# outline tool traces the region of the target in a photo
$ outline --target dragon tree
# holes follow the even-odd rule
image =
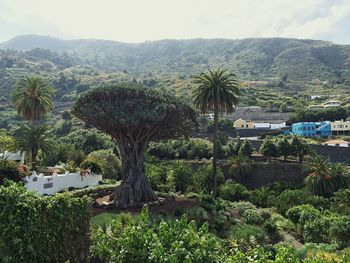
[[[123,175],[121,185],[117,187],[113,195],[114,201],[118,207],[131,207],[140,205],[140,204],[157,200],[157,198],[148,181],[145,175],[144,160],[144,152],[150,141],[153,141],[184,136],[189,136],[195,129],[197,125],[195,112],[191,107],[174,96],[155,89],[146,89],[141,85],[133,83],[125,83],[109,86],[98,87],[81,96],[73,107],[72,112],[75,116],[87,123],[108,134],[114,139],[119,148],[122,159],[122,169]]]

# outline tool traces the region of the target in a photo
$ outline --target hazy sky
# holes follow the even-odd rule
[[[41,34],[64,38],[92,38],[109,39],[126,42],[136,42],[169,38],[173,39],[194,38],[231,38],[262,37],[288,37],[330,40],[336,43],[350,44],[350,0],[0,0],[0,41],[6,40],[14,36],[22,34]]]

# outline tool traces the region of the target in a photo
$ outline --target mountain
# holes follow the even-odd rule
[[[287,74],[289,78],[310,80],[316,78],[323,80],[332,79],[337,79],[342,76],[349,77],[350,71],[350,45],[337,45],[327,41],[274,38],[257,38],[237,40],[219,39],[163,40],[132,44],[103,40],[63,40],[50,37],[34,35],[17,36],[6,42],[2,43],[0,47],[4,49],[25,50],[36,48],[48,49],[62,53],[65,52],[78,58],[85,64],[100,70],[111,71],[117,71],[126,70],[135,74],[148,73],[167,75],[188,75],[202,71],[209,67],[217,67],[221,66],[235,69],[242,78],[259,80],[279,77]]]
[[[237,40],[221,39],[202,39],[150,41],[134,44],[105,40],[93,40],[89,39],[73,40],[64,40],[47,36],[31,35],[25,35],[16,37],[0,44],[0,87],[1,95],[7,98],[15,80],[22,74],[38,74],[46,78],[55,84],[70,80],[69,84],[59,85],[58,96],[68,96],[73,92],[79,92],[81,88],[77,89],[76,85],[84,85],[97,83],[137,79],[150,86],[174,86],[186,89],[189,85],[187,80],[191,75],[200,73],[210,68],[222,67],[235,71],[242,80],[251,81],[279,82],[282,78],[286,82],[280,86],[288,91],[295,86],[302,90],[316,80],[320,83],[330,83],[330,86],[338,85],[348,90],[350,84],[350,46],[334,44],[326,41],[277,38],[254,38]]]

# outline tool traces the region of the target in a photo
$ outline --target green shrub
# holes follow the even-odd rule
[[[164,192],[167,192],[171,189],[166,185],[167,183],[167,174],[168,166],[160,164],[155,164],[147,163],[146,166],[146,175],[151,185],[152,189],[156,190],[157,191],[162,191],[167,190]]]
[[[238,153],[242,155],[250,157],[253,151],[253,149],[251,143],[247,140],[245,140],[243,144],[241,146]]]
[[[247,224],[255,224],[259,225],[263,223],[264,222],[264,218],[262,216],[260,211],[256,209],[248,209],[243,212],[243,216],[244,220]]]
[[[296,249],[293,246],[284,244],[282,243],[280,243],[275,246],[276,251],[275,260],[274,262],[279,263],[297,263],[301,262]]]
[[[228,182],[226,182],[219,187],[219,197],[226,200],[233,201],[238,201],[247,199],[249,192],[246,187],[238,183]]]
[[[89,187],[83,189],[79,189],[71,191],[69,193],[75,197],[81,197],[85,196],[96,197],[101,197],[107,195],[105,194],[110,194],[115,190],[118,185],[119,184],[103,184],[105,185],[101,185]]]
[[[278,229],[277,224],[275,220],[271,218],[268,219],[264,222],[263,226],[266,230],[268,234],[272,234],[277,232]]]
[[[184,217],[171,223],[163,221],[155,224],[151,224],[148,212],[144,209],[138,220],[124,224],[117,220],[112,222],[109,233],[104,233],[101,229],[97,230],[92,233],[92,242],[91,251],[93,256],[103,262],[161,262],[218,262],[223,252],[220,247],[220,242],[212,235],[208,233],[208,226],[206,223],[198,230],[194,221],[190,222]]]
[[[199,168],[193,175],[193,187],[196,192],[201,193],[201,192],[206,193],[210,193],[213,188],[213,186],[212,165],[204,165]],[[224,177],[223,173],[221,169],[217,169],[217,183],[219,187],[224,181]]]
[[[274,192],[269,190],[269,188],[263,186],[250,191],[250,192],[248,197],[249,201],[256,205],[260,207],[267,207],[271,204],[270,203],[271,198],[275,197]]]
[[[321,243],[330,243],[331,239],[329,231],[331,224],[331,220],[329,217],[321,216],[323,217],[316,218],[313,220],[307,221],[303,226],[303,236],[306,242]]]
[[[334,193],[334,195],[332,199],[331,210],[340,214],[346,215],[350,215],[350,189],[342,189]]]
[[[4,183],[2,182],[6,179],[11,180],[17,182],[21,181],[21,176],[18,170],[18,166],[16,162],[12,161],[2,160],[0,160],[0,185]]]
[[[279,213],[284,214],[286,213],[288,209],[294,206],[300,205],[303,204],[310,204],[316,207],[324,208],[328,207],[328,200],[322,197],[315,196],[309,192],[304,190],[285,190],[284,192],[280,194],[276,200],[276,206]]]
[[[90,202],[88,198],[74,198],[68,194],[60,194],[53,197],[41,197],[33,192],[29,192],[22,186],[12,183],[0,188],[0,254],[3,262],[65,262],[69,260],[72,262],[86,262],[89,242],[88,232],[89,230],[89,212]]]
[[[174,186],[175,190],[175,191],[185,193],[192,182],[192,168],[187,164],[183,161],[175,161],[172,165],[172,167],[170,171],[169,170],[168,185]]]
[[[249,209],[256,209],[256,206],[253,204],[249,202],[243,201],[239,201],[241,202],[235,202],[231,203],[231,208],[235,210],[239,210],[237,211],[242,215],[244,211],[248,210]]]
[[[230,239],[236,240],[239,243],[248,243],[252,241],[252,240],[256,240],[257,243],[264,243],[266,240],[267,235],[265,231],[261,227],[254,225],[244,224],[234,225],[230,232]]]
[[[289,209],[286,213],[287,218],[288,218],[294,223],[299,223],[303,226],[306,222],[306,221],[321,217],[321,212],[315,208],[311,205],[307,204],[302,204],[304,205],[295,206]]]
[[[112,179],[121,180],[122,176],[121,162],[118,158],[112,151],[113,150],[98,150],[96,151],[90,152],[86,158],[88,160],[96,161],[96,162],[100,163],[102,172],[102,177],[108,179],[106,178]]]
[[[333,218],[332,222],[331,222],[329,231],[332,238],[334,242],[338,244],[340,248],[343,248],[350,247],[350,216],[340,216]]]
[[[227,162],[228,166],[229,175],[232,179],[235,178],[239,178],[241,179],[250,175],[253,169],[253,161],[248,157],[247,156],[240,153],[240,154],[237,155],[229,158]]]
[[[97,174],[102,173],[102,168],[100,162],[94,160],[90,160],[86,159],[80,164],[80,168],[83,169],[90,169],[92,173],[93,173]]]

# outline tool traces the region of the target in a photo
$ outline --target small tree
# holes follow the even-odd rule
[[[278,151],[280,156],[284,156],[283,157],[285,161],[287,158],[291,153],[292,148],[288,140],[284,137],[283,139],[279,140],[277,145]]]
[[[48,155],[54,151],[57,145],[51,130],[50,130],[48,126],[44,125],[29,125],[25,124],[20,126],[14,133],[17,140],[19,149],[23,152],[27,152],[31,166],[32,170],[36,169],[37,156],[40,150],[44,155]]]
[[[54,93],[54,89],[46,82],[40,78],[35,76],[28,76],[20,79],[12,93],[12,102],[16,107],[18,114],[22,116],[26,119],[32,122],[38,120],[49,113],[53,107],[52,97]]]
[[[291,154],[294,155],[299,162],[303,162],[304,156],[309,153],[310,153],[310,148],[307,143],[303,140],[299,139],[297,136],[293,136],[293,138],[290,146],[291,148]]]
[[[16,142],[15,138],[12,137],[7,135],[1,136],[0,134],[0,161],[2,160],[6,160],[9,156],[10,153],[16,150],[17,143]],[[8,152],[9,154],[5,153]]]
[[[349,169],[344,165],[339,163],[337,164],[331,164],[328,160],[323,158],[319,156],[315,156],[309,165],[307,166],[308,174],[304,181],[307,188],[312,192],[317,195],[330,196],[336,191],[342,188],[347,188],[350,184],[350,176]]]
[[[263,142],[260,148],[260,152],[264,157],[266,161],[267,158],[270,163],[272,157],[277,157],[278,155],[278,150],[275,144],[271,139],[267,138],[263,141]]]
[[[122,159],[122,170],[123,176],[121,185],[117,188],[114,194],[114,200],[117,205],[121,207],[129,207],[138,205],[142,203],[156,200],[155,194],[145,176],[144,159],[144,152],[150,141],[190,135],[193,131],[196,125],[196,115],[192,108],[173,96],[154,89],[146,89],[142,86],[134,83],[125,83],[112,86],[108,86],[97,88],[81,96],[77,101],[72,110],[74,115],[82,120],[111,135],[118,145]]]
[[[253,149],[251,143],[247,140],[245,140],[245,141],[241,146],[238,152],[239,154],[244,155],[248,157],[250,157],[253,151]]]

